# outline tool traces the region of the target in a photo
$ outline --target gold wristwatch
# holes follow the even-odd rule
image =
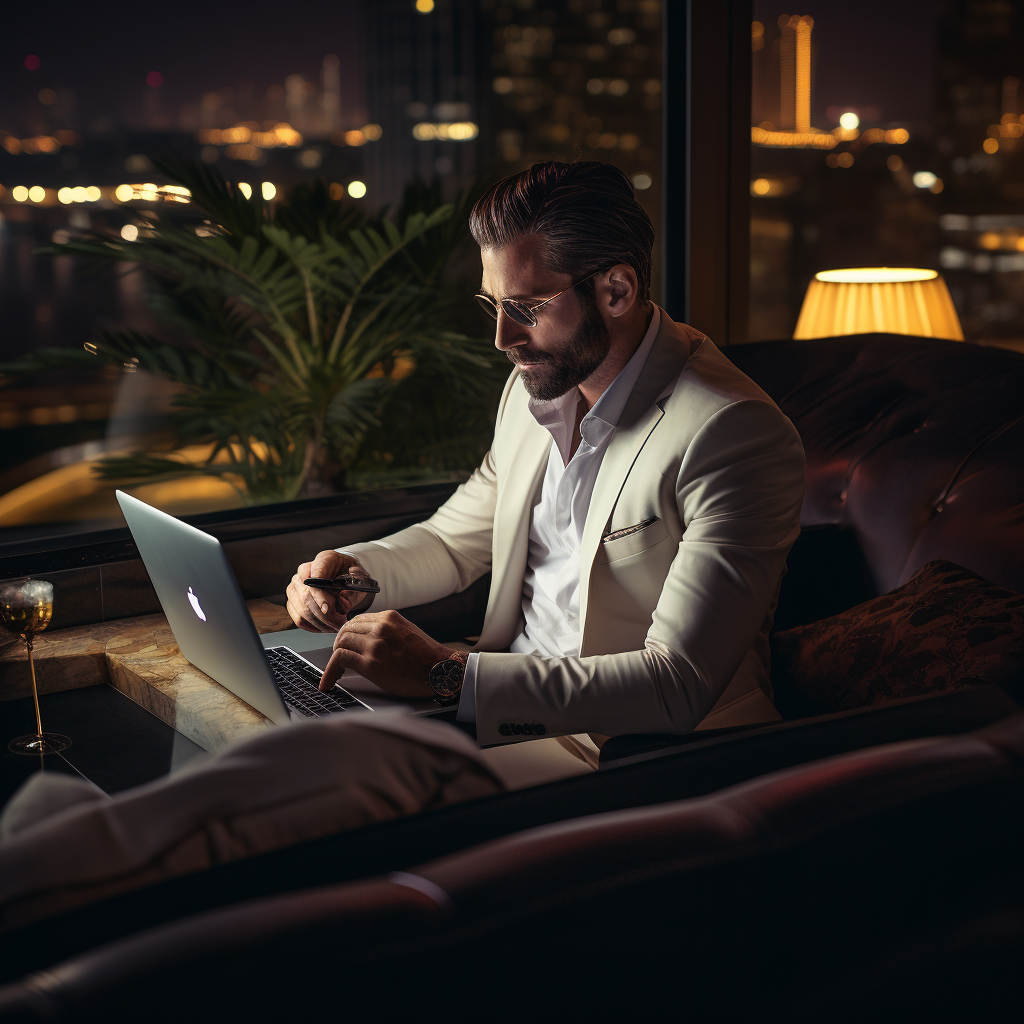
[[[453,651],[449,657],[432,666],[428,675],[428,681],[434,693],[434,700],[441,705],[451,705],[458,702],[463,684],[468,656],[466,652],[458,651]]]

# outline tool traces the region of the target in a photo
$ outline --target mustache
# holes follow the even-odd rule
[[[539,363],[552,361],[555,357],[550,353],[525,351],[520,348],[507,350],[506,354],[510,361],[517,365],[524,363]]]

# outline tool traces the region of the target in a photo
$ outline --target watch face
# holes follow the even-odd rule
[[[459,693],[463,682],[465,667],[461,661],[454,659],[448,659],[433,666],[429,674],[429,682],[436,695],[440,698],[453,698]]]

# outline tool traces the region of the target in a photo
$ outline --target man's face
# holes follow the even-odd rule
[[[570,289],[536,311],[537,327],[523,327],[499,310],[494,344],[517,365],[528,393],[535,399],[550,400],[559,397],[588,379],[607,357],[611,342],[607,329],[597,310],[589,303],[582,305],[576,292]],[[497,302],[505,298],[514,298],[532,305],[568,288],[573,282],[571,277],[551,271],[544,263],[543,240],[533,236],[518,240],[500,249],[485,249],[481,252],[483,269],[481,290]]]

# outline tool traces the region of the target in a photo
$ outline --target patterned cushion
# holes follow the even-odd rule
[[[824,620],[775,634],[772,639],[772,673],[776,704],[784,718],[820,714],[983,683],[1006,683],[1024,676],[1024,595],[1000,588],[950,561],[934,560],[925,565],[905,584],[891,592]]]

